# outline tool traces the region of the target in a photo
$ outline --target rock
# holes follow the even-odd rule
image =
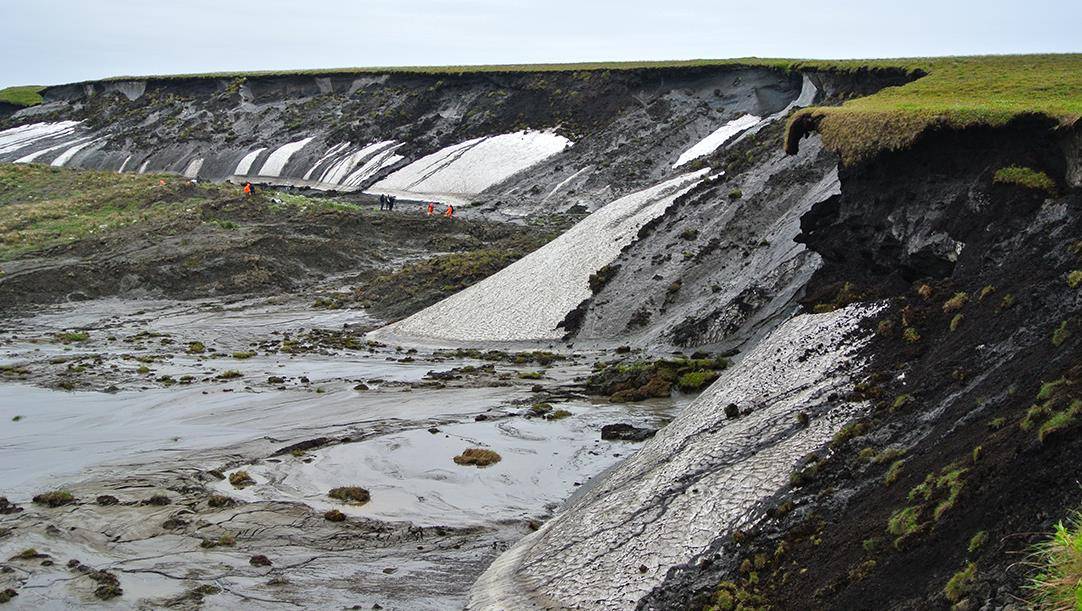
[[[477,421],[485,421],[489,419],[489,417],[485,414],[479,414],[475,416],[474,420]]]
[[[272,561],[268,557],[264,555],[258,554],[260,555],[254,555],[249,559],[249,564],[256,567],[268,567],[273,565]]]
[[[623,423],[604,425],[601,430],[601,439],[606,440],[639,441],[643,441],[652,437],[656,434],[658,429],[642,428]]]
[[[725,408],[725,414],[726,418],[730,419],[734,419],[740,416],[740,410],[738,406],[733,403],[729,403]]]
[[[353,390],[358,391],[366,391],[370,390],[370,388],[367,384],[363,383],[359,383],[353,387]]]
[[[0,515],[6,515],[11,514],[18,513],[23,511],[23,509],[14,504],[10,503],[6,497],[0,497]]]

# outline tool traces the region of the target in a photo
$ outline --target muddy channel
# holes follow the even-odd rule
[[[0,494],[0,587],[16,589],[15,607],[60,608],[105,602],[116,608],[332,608],[437,609],[462,608],[470,584],[501,551],[539,526],[569,498],[638,449],[636,442],[601,440],[601,427],[618,422],[652,430],[665,425],[692,397],[620,405],[584,395],[580,381],[605,354],[543,345],[457,350],[428,346],[392,346],[366,338],[381,323],[358,310],[320,310],[288,297],[232,301],[139,301],[107,299],[58,306],[0,321]],[[469,447],[497,451],[500,461],[483,468],[453,461]],[[348,486],[364,487],[370,499],[363,503],[332,499],[329,490]]]

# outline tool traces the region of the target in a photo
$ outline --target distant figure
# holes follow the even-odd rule
[[[393,209],[397,199],[397,197],[392,195],[388,197],[388,210],[393,211]]]
[[[454,210],[453,205],[449,204],[444,214],[449,220],[453,219]]]
[[[254,192],[253,186],[250,182],[246,182],[243,189],[245,196],[251,196]]]
[[[166,185],[166,181],[164,179],[160,179],[159,182],[159,186],[164,186]]]
[[[432,216],[434,213],[434,203],[430,202],[427,207],[427,212],[428,216]]]
[[[384,210],[387,203],[387,196],[384,194],[380,194],[379,198],[380,210]]]

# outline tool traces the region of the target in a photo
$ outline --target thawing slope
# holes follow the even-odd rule
[[[576,503],[499,557],[472,588],[469,609],[629,609],[662,582],[669,568],[687,562],[706,549],[722,534],[735,531],[761,514],[761,504],[787,485],[792,469],[806,453],[825,444],[843,424],[866,406],[829,398],[847,384],[853,356],[868,339],[857,335],[857,324],[878,307],[852,306],[828,314],[799,316],[785,323],[725,374],[666,428]],[[736,419],[726,419],[724,406],[735,403],[746,414]],[[812,416],[808,427],[801,426],[794,415],[801,410]]]
[[[518,341],[561,338],[565,332],[557,326],[591,293],[588,283],[589,276],[613,260],[634,237],[643,225],[664,212],[676,199],[690,190],[710,169],[679,176],[642,191],[620,198],[590,215],[553,241],[494,275],[402,321],[374,333],[383,336],[394,335],[452,341]]]

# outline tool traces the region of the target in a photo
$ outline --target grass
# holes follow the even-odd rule
[[[491,450],[479,448],[468,448],[460,455],[453,457],[453,461],[457,464],[462,465],[474,465],[478,467],[485,467],[499,462],[502,458],[497,452]]]
[[[254,479],[250,476],[248,472],[241,470],[230,474],[228,479],[231,485],[235,488],[242,489],[255,483]]]
[[[1024,115],[1038,115],[1064,125],[1072,124],[1082,116],[1082,54],[1020,55],[900,59],[863,62],[868,68],[883,67],[899,68],[913,75],[927,75],[903,86],[886,88],[873,95],[848,101],[839,107],[812,107],[797,112],[790,120],[786,150],[795,151],[799,137],[816,128],[827,147],[839,153],[847,165],[867,159],[882,151],[907,149],[928,129],[938,127],[959,129],[980,126],[1000,127]]]
[[[1009,166],[997,170],[992,181],[998,184],[1013,185],[1030,189],[1054,193],[1056,189],[1055,183],[1045,172],[1025,167]]]
[[[976,565],[969,561],[964,568],[953,575],[944,587],[943,592],[947,599],[952,603],[957,603],[969,593],[975,579],[976,573]]]
[[[1067,523],[1059,522],[1050,538],[1036,546],[1033,552],[1032,562],[1036,569],[1036,573],[1030,580],[1027,588],[1031,594],[1030,599],[1036,609],[1065,610],[1082,608],[1082,515],[1076,513]]]
[[[75,499],[71,493],[65,490],[56,490],[37,495],[32,498],[33,503],[53,508],[73,503]]]
[[[40,93],[44,88],[44,86],[30,85],[28,86],[14,86],[0,89],[0,103],[5,103],[24,108],[41,104],[43,99]]]
[[[347,503],[358,504],[363,505],[371,500],[371,496],[368,490],[358,486],[350,486],[346,487],[339,487],[332,489],[328,492],[328,497]]]

